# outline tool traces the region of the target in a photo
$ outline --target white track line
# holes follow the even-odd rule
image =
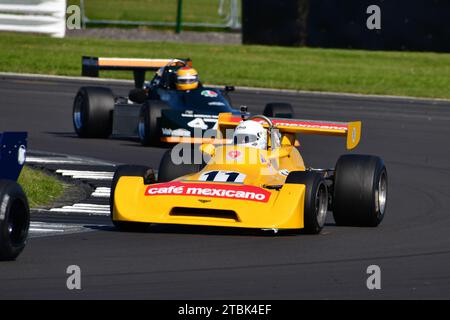
[[[54,208],[50,209],[51,212],[72,213],[86,213],[94,215],[109,215],[110,213],[110,206],[108,205],[102,205],[83,203],[79,203],[69,206],[64,206],[60,208]]]
[[[30,238],[45,236],[57,235],[73,233],[90,231],[82,226],[84,225],[74,224],[50,223],[44,222],[31,222],[30,225],[29,232]]]
[[[92,165],[100,165],[111,166],[112,169],[116,166],[112,163],[94,159],[80,158],[78,157],[66,155],[55,156],[51,155],[45,156],[35,156],[30,153],[27,157],[26,160],[27,163],[44,164],[70,164],[87,165],[91,166]]]
[[[78,203],[80,204],[75,204],[70,207],[85,208],[91,208],[99,210],[110,210],[110,206],[108,205],[89,204],[87,204],[89,203]]]
[[[60,232],[61,233],[65,231],[61,229],[59,229],[43,228],[31,227],[29,229],[30,232],[48,233]]]
[[[114,172],[104,171],[91,171],[87,170],[83,171],[77,170],[71,170],[59,169],[55,172],[64,176],[69,176],[73,178],[74,179],[82,179],[103,180],[112,180],[114,175]]]
[[[34,163],[38,164],[42,163],[45,164],[81,164],[85,163],[81,160],[74,159],[62,158],[57,157],[53,158],[49,157],[50,158],[43,158],[39,157],[27,156],[26,161],[26,163]]]
[[[108,198],[110,197],[110,192],[111,192],[110,188],[104,187],[97,187],[93,193],[92,192],[91,197]]]
[[[54,208],[50,210],[51,212],[60,213],[82,213],[90,215],[97,215],[106,216],[110,214],[110,212],[108,211],[95,211],[87,209],[87,210],[72,208]]]

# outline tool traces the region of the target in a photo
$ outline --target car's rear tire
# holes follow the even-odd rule
[[[265,108],[262,114],[268,117],[283,118],[293,118],[294,116],[294,112],[291,104],[287,103],[268,103],[265,107]]]
[[[150,224],[146,223],[121,221],[115,220],[113,215],[114,197],[115,189],[120,178],[124,176],[133,176],[142,177],[144,183],[148,178],[148,174],[152,172],[151,168],[145,166],[133,165],[120,165],[116,170],[114,174],[111,186],[110,203],[110,217],[113,224],[118,230],[123,231],[139,232],[146,231]]]
[[[166,151],[163,156],[160,162],[158,173],[158,182],[168,182],[185,175],[196,173],[200,171],[204,165],[203,160],[200,164],[193,160],[202,159],[202,155],[197,145],[184,144],[180,149],[178,155],[175,151],[175,156],[184,157],[184,151],[187,150],[190,152],[190,156],[186,157],[190,163],[179,163],[172,158],[172,149]]]
[[[285,183],[288,184],[304,184],[306,187],[304,205],[304,233],[311,234],[316,234],[320,233],[325,224],[328,208],[328,190],[324,179],[321,174],[314,172],[298,171],[294,171],[289,173]]]
[[[26,244],[30,221],[30,215],[28,201],[21,187],[16,182],[8,180],[0,180],[0,261],[4,261],[15,260],[17,257],[23,250]]]
[[[167,109],[167,105],[160,101],[146,101],[141,108],[138,125],[138,133],[141,144],[145,146],[156,146],[161,144],[161,124],[162,110]]]
[[[82,87],[79,90],[74,100],[73,111],[73,122],[74,128],[78,136],[84,138],[106,138],[110,136],[112,132],[114,101],[114,97],[112,92],[110,89],[101,87]]]
[[[337,225],[372,227],[378,226],[385,216],[387,200],[387,171],[382,159],[376,156],[364,155],[343,155],[338,159],[335,170],[334,184],[333,213],[334,218]]]

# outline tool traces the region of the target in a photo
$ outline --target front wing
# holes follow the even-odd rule
[[[304,227],[304,220],[303,216],[305,185],[295,184],[285,184],[280,190],[266,189],[248,185],[175,181],[161,184],[144,185],[142,177],[133,177],[123,176],[118,182],[114,194],[113,219],[117,221],[123,221],[149,223],[195,225],[267,229],[300,229]]]

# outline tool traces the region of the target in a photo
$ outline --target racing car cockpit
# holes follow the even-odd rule
[[[277,150],[281,145],[281,136],[278,130],[274,126],[272,122],[268,117],[261,115],[255,115],[247,119],[243,118],[244,121],[237,126],[233,134],[233,144],[248,147],[257,148],[263,150],[268,150],[270,146],[271,151]],[[268,129],[264,128],[263,124],[255,120],[258,119],[262,120],[268,125]]]

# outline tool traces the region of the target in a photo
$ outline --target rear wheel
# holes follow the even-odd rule
[[[29,207],[27,199],[21,187],[16,182],[7,180],[0,180],[0,261],[15,260],[25,247],[28,234],[30,219]]]
[[[117,168],[112,181],[110,199],[110,217],[113,224],[118,230],[123,231],[134,231],[136,232],[148,230],[149,224],[147,223],[121,221],[115,220],[113,212],[114,204],[114,197],[115,189],[120,178],[124,176],[133,176],[142,177],[144,183],[150,180],[154,181],[154,177],[148,176],[153,174],[153,170],[150,168],[145,166],[131,165],[122,165]]]
[[[268,117],[283,118],[293,118],[294,112],[291,104],[287,103],[268,103],[265,107],[263,114]]]
[[[167,182],[173,180],[182,176],[199,172],[203,166],[202,154],[196,145],[182,144],[184,145],[178,145],[181,149],[171,149],[166,151],[163,156],[160,162],[158,173],[158,182]],[[173,156],[171,155],[173,150]],[[186,151],[189,154],[185,154]]]
[[[84,138],[105,138],[111,135],[112,130],[114,103],[114,97],[112,92],[110,89],[101,87],[82,87],[79,90],[75,98],[73,108],[73,122],[74,128],[78,136]]]
[[[286,184],[304,184],[306,188],[305,192],[304,209],[304,232],[310,234],[319,234],[325,224],[328,208],[328,190],[324,180],[321,174],[315,172],[295,171],[289,174],[286,180]]]
[[[363,155],[345,155],[340,157],[336,165],[335,174],[333,205],[333,215],[337,225],[376,227],[383,219],[386,211],[387,197],[387,187],[388,181],[386,168],[381,158],[375,156]]]
[[[162,102],[158,101],[147,101],[142,105],[138,125],[138,133],[141,144],[145,146],[153,146],[161,144],[161,127],[160,123],[161,121],[162,111],[168,107]]]

